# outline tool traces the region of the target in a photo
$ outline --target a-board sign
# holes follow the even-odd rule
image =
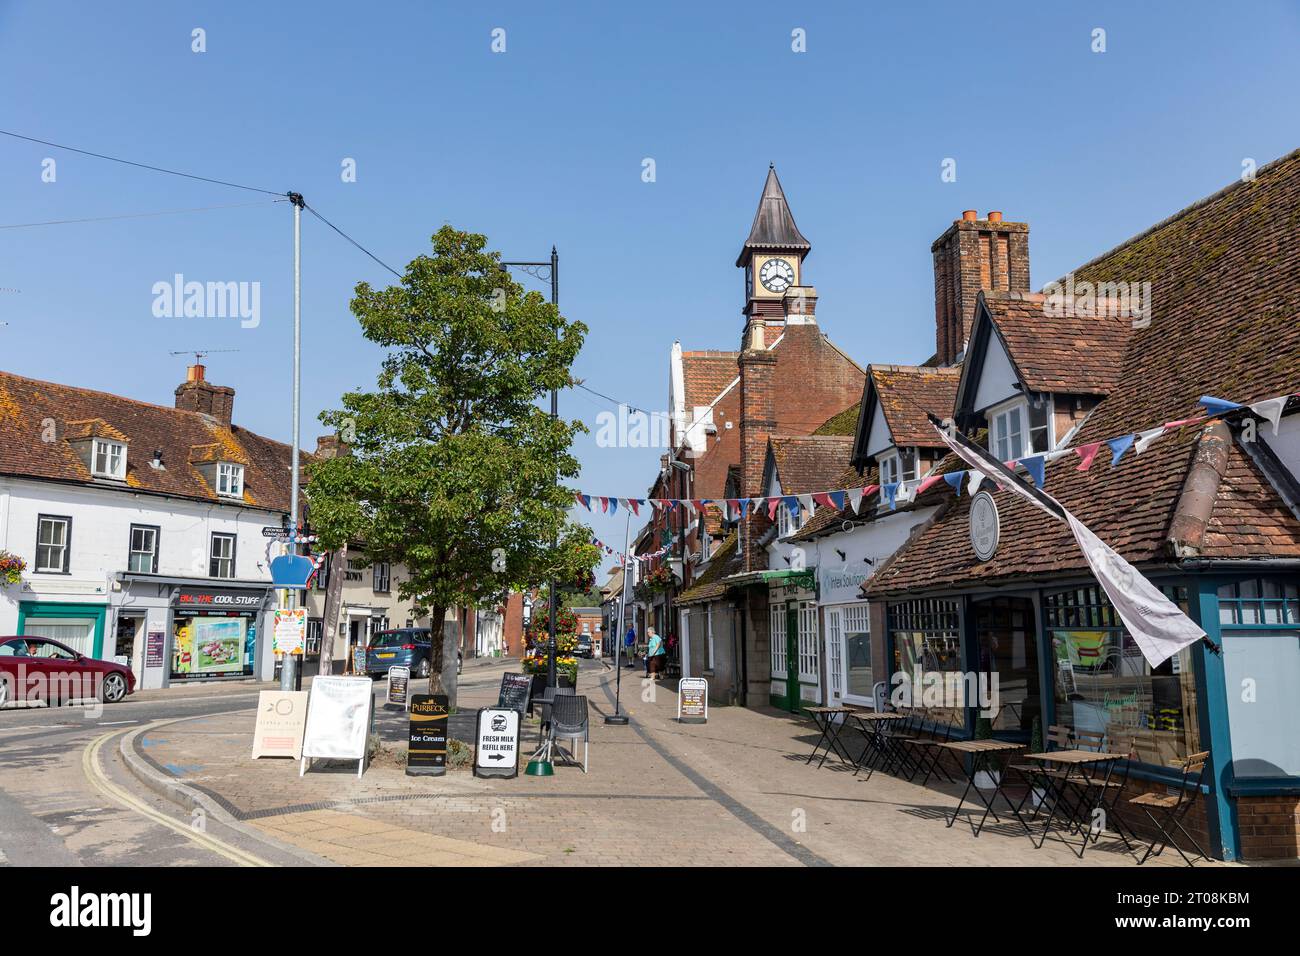
[[[317,676],[311,686],[303,744],[300,776],[304,773],[310,759],[329,759],[358,760],[358,777],[364,770],[366,749],[373,716],[373,688],[370,679],[365,677]]]
[[[274,614],[273,637],[273,650],[275,654],[303,654],[305,647],[307,619],[307,608],[295,608],[291,609],[276,610]]]
[[[514,709],[483,708],[478,712],[477,740],[474,772],[477,777],[516,777],[518,771],[520,713]]]
[[[504,709],[512,709],[522,713],[527,710],[531,696],[532,680],[532,675],[507,673],[502,676],[500,692],[497,707]]]
[[[367,673],[367,649],[365,645],[358,644],[353,647],[352,652],[352,669],[354,674],[363,675]]]
[[[707,721],[708,711],[708,681],[702,678],[681,678],[678,685],[678,721],[684,723],[703,723]]]
[[[406,774],[411,775],[445,775],[448,738],[449,698],[445,695],[430,695],[418,694],[411,697]]]
[[[259,695],[252,753],[252,759],[264,757],[289,757],[295,759],[301,758],[308,703],[308,692],[261,691]]]
[[[408,695],[410,672],[409,667],[399,666],[391,666],[388,671],[387,692],[386,706],[405,708],[408,701]]]

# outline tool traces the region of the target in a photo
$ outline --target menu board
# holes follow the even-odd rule
[[[516,710],[522,714],[528,707],[531,695],[532,681],[531,675],[506,673],[502,677],[497,708]]]
[[[682,723],[703,723],[707,722],[708,696],[708,682],[702,678],[681,678],[678,687],[678,721]]]
[[[399,666],[391,666],[388,671],[388,682],[386,706],[399,707],[405,710],[408,700],[408,694],[410,671],[409,667]]]
[[[367,673],[367,648],[363,645],[359,644],[353,646],[352,653],[352,669],[354,674],[363,675]]]
[[[307,758],[329,758],[359,761],[358,776],[362,773],[373,713],[373,689],[369,678],[318,676],[312,681],[302,752],[303,762],[299,774],[305,773]]]
[[[445,695],[430,695],[418,694],[411,697],[406,774],[411,775],[442,775],[446,773],[447,735],[449,708],[449,698]]]

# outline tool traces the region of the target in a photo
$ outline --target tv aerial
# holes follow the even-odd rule
[[[239,352],[241,349],[231,348],[223,348],[221,349],[204,349],[200,350],[192,349],[187,349],[169,352],[171,356],[189,355],[193,355],[195,360],[195,364],[199,364],[203,358],[210,354]]]

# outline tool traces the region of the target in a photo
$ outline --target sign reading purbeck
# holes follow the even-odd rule
[[[406,774],[414,776],[423,775],[437,776],[445,774],[448,739],[449,698],[445,695],[431,695],[417,694],[411,698]]]

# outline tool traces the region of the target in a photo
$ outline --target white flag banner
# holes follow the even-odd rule
[[[1036,495],[1020,481],[1008,481],[1007,485],[1011,490],[1055,518],[1060,518],[1042,499],[1049,501],[1060,509],[1071,529],[1087,563],[1151,667],[1155,668],[1183,648],[1206,636],[1205,632],[1147,579],[1116,552],[1104,543],[1053,498],[1041,491]],[[950,437],[944,429],[935,427],[945,444],[979,473],[995,482],[1004,477],[981,454]]]
[[[1165,429],[1163,425],[1139,433],[1134,445],[1135,453],[1140,455],[1146,451],[1150,444],[1165,433]]]
[[[1066,518],[1077,542],[1094,575],[1151,667],[1155,668],[1182,649],[1207,636],[1205,632],[1154,585],[1066,510]]]

